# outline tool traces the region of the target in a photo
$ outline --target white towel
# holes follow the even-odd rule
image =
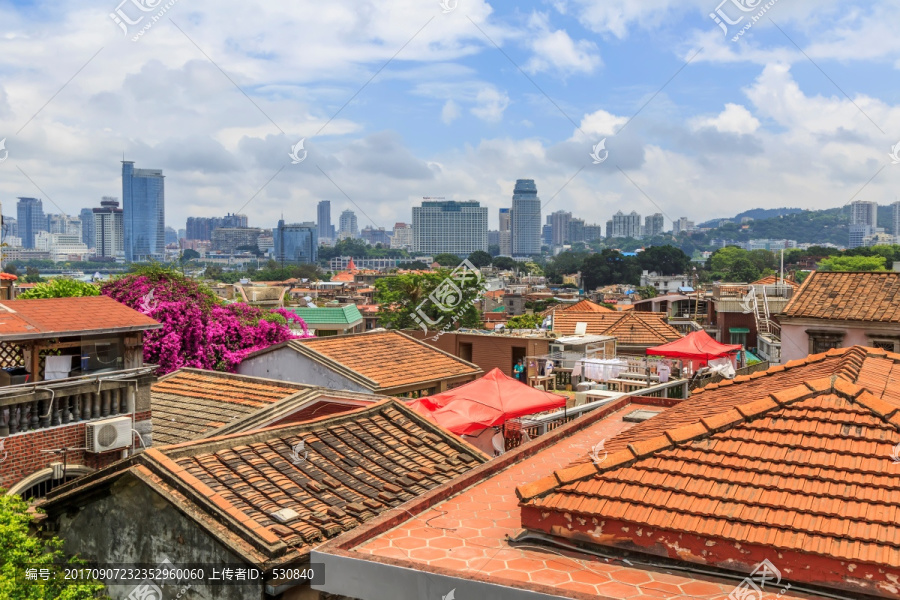
[[[49,355],[45,357],[45,371],[44,380],[50,380],[63,379],[68,377],[72,366],[72,355]]]

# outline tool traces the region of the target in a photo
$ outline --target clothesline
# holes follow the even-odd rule
[[[573,378],[579,376],[596,381],[607,381],[615,378],[621,373],[629,369],[628,361],[623,359],[581,359],[575,363],[572,373]]]

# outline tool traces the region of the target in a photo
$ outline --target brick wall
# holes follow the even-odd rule
[[[470,361],[478,366],[486,373],[495,368],[499,368],[506,375],[512,377],[513,353],[513,348],[521,348],[524,353],[520,356],[542,355],[549,352],[549,339],[523,338],[486,335],[471,335],[455,333],[447,333],[433,341],[434,333],[430,332],[428,336],[420,330],[406,332],[413,337],[455,356],[464,358],[460,349],[463,344],[471,344],[472,352]]]
[[[81,422],[21,433],[1,438],[4,447],[0,454],[0,488],[7,489],[36,472],[49,467],[52,462],[63,462],[63,455],[41,451],[68,448],[85,448],[85,426],[88,421]],[[88,453],[83,450],[69,450],[66,455],[66,465],[81,465],[96,469],[104,467],[120,459],[121,449],[100,454]],[[138,430],[146,428],[151,416],[150,411],[135,414],[136,425],[139,421],[147,422]],[[141,442],[136,442],[138,449]]]

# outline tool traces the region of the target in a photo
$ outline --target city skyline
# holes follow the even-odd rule
[[[232,2],[172,7],[171,18],[197,16],[183,32],[165,20],[135,44],[101,12],[82,15],[74,6],[47,7],[25,0],[2,8],[10,51],[0,53],[5,79],[0,88],[1,197],[36,196],[60,205],[52,210],[72,214],[117,189],[114,162],[122,157],[166,171],[172,222],[252,208],[262,223],[275,223],[284,209],[329,198],[357,212],[361,226],[388,227],[426,193],[461,201],[474,199],[489,209],[490,229],[516,178],[535,178],[549,204],[544,211],[567,210],[599,224],[623,204],[644,215],[662,211],[670,221],[684,215],[696,222],[728,216],[727,205],[815,208],[839,207],[856,198],[887,204],[895,200],[900,174],[887,157],[900,138],[900,104],[890,85],[900,51],[891,44],[873,45],[862,40],[887,39],[885,27],[900,14],[896,4],[801,0],[777,5],[761,23],[739,42],[732,42],[709,16],[711,7],[697,0],[642,6],[617,0],[600,9],[582,0],[549,5],[531,0],[512,5],[473,0],[444,15],[438,3],[370,3],[371,13],[349,5],[330,21],[304,4],[281,8],[277,20]],[[328,59],[309,63],[305,52],[288,50],[298,33]],[[285,215],[290,219],[313,220],[311,213]],[[302,139],[298,161],[289,154]]]

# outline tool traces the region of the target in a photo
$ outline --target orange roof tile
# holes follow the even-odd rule
[[[806,279],[784,310],[784,316],[789,317],[899,323],[900,317],[900,272],[830,272],[814,271]]]
[[[614,312],[613,310],[585,299],[562,309],[563,311],[570,312],[585,312],[608,313]]]
[[[573,335],[578,322],[587,322],[587,334],[616,336],[618,345],[650,346],[667,343],[682,338],[681,334],[674,328],[665,322],[663,314],[632,311],[626,312],[596,312],[556,311],[553,322],[553,330],[564,335]]]
[[[296,425],[281,426],[152,449],[84,478],[56,494],[47,505],[50,511],[72,499],[84,510],[91,510],[80,498],[90,496],[97,486],[109,485],[126,472],[156,477],[155,483],[169,502],[180,504],[184,514],[198,522],[213,535],[237,546],[247,539],[255,539],[257,565],[270,561],[305,562],[312,548],[450,480],[486,461],[487,457],[391,398],[365,408]],[[295,514],[281,523],[272,513],[289,510]]]
[[[751,285],[777,285],[781,283],[781,278],[775,275],[769,275],[751,283]],[[795,289],[799,288],[801,285],[792,279],[785,277],[784,280],[784,284],[790,286]]]
[[[290,343],[295,348],[304,348],[314,354],[314,358],[340,366],[367,379],[376,385],[372,389],[383,390],[452,378],[478,375],[482,372],[479,367],[430,346],[398,331],[375,331],[357,334],[295,340]]]
[[[161,323],[107,296],[15,300],[0,301],[0,341],[6,341],[91,334],[136,331],[161,328]]]

